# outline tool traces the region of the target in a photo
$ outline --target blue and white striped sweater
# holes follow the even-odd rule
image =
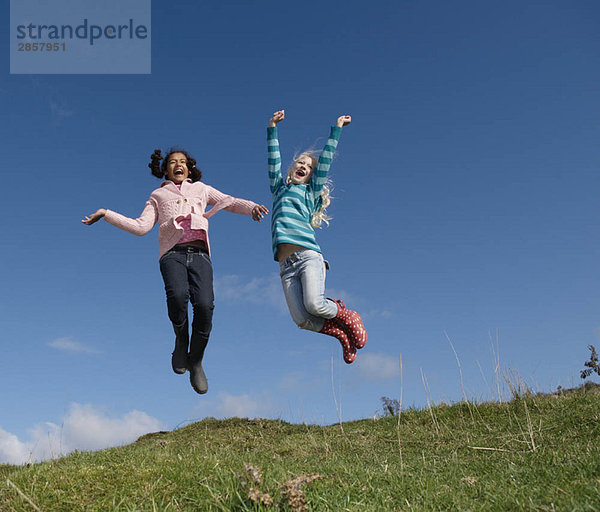
[[[341,134],[341,127],[332,127],[329,137],[308,184],[298,185],[286,184],[281,173],[281,159],[276,127],[268,127],[267,132],[269,178],[273,202],[271,225],[273,255],[277,259],[277,245],[283,243],[294,244],[320,252],[320,248],[316,241],[314,229],[310,224],[312,214],[321,207],[322,201],[320,194],[327,179],[327,174]]]

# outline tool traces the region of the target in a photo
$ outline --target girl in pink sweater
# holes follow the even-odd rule
[[[110,210],[102,208],[81,220],[84,224],[91,225],[103,218],[115,226],[140,236],[149,232],[155,224],[159,223],[159,263],[166,290],[168,314],[176,334],[175,348],[172,354],[172,368],[175,373],[182,374],[189,370],[191,384],[196,393],[205,394],[209,388],[202,366],[202,360],[212,326],[212,316],[214,307],[213,278],[208,231],[208,218],[221,209],[252,216],[253,220],[260,222],[268,212],[266,207],[250,201],[229,196],[201,182],[202,173],[196,166],[196,162],[186,150],[171,149],[163,161],[160,150],[156,150],[149,165],[153,175],[164,180],[160,187],[152,192],[140,216],[136,219],[129,218]],[[188,300],[193,305],[192,333],[190,338],[188,322]],[[211,209],[206,213],[205,208],[210,205]]]

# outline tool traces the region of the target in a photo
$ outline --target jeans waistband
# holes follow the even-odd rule
[[[203,253],[208,254],[206,247],[195,245],[183,244],[179,244],[170,249],[170,251],[178,252],[183,253]]]
[[[311,249],[305,248],[307,249],[301,249],[293,253],[285,259],[279,263],[281,271],[292,266],[296,262],[303,260],[305,261],[316,257],[323,259],[323,260],[327,269],[329,269],[329,265],[327,261],[322,258],[322,254],[318,252]]]
[[[296,262],[301,260],[304,252],[310,251],[316,253],[322,260],[325,266],[325,270],[330,270],[330,265],[329,261],[324,259],[321,253],[317,253],[317,252],[310,249],[303,249],[295,252],[279,263],[281,271],[290,267]]]
[[[296,262],[300,260],[300,254],[306,251],[306,249],[301,249],[293,253],[285,259],[280,262],[280,267],[281,269],[286,268]]]

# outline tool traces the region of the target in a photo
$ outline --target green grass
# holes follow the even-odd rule
[[[76,453],[53,461],[27,466],[0,466],[0,511],[31,511],[36,509],[6,480],[10,481],[42,511],[76,511],[317,510],[385,511],[390,510],[543,510],[600,511],[600,391],[594,386],[555,395],[524,395],[502,403],[440,405],[431,409],[403,411],[399,417],[363,420],[325,427],[289,424],[282,421],[234,419],[219,421],[210,418],[173,432],[146,435],[131,445],[92,453]],[[303,476],[314,482],[293,487],[289,480]]]

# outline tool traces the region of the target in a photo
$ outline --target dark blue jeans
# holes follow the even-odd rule
[[[188,317],[188,302],[191,302],[193,309],[192,337],[206,345],[212,328],[212,319],[214,307],[213,278],[213,271],[210,258],[204,249],[196,246],[182,244],[171,249],[160,258],[160,269],[163,277],[167,299],[168,316],[172,323],[179,326],[185,323]]]

